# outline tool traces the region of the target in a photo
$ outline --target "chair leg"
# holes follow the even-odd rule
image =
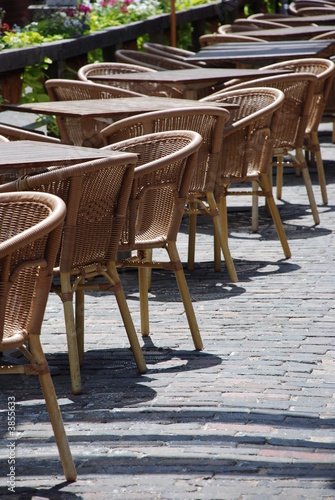
[[[203,350],[203,344],[199,330],[193,307],[187,284],[184,273],[182,265],[176,245],[175,241],[168,241],[167,249],[171,263],[174,265],[175,274],[181,296],[185,310],[188,321],[194,344],[195,348],[198,350]]]
[[[82,366],[84,362],[84,304],[85,294],[83,289],[79,289],[81,290],[76,290],[75,297],[75,320],[77,341],[80,366]]]
[[[299,165],[305,184],[314,220],[315,225],[319,225],[320,221],[316,204],[314,194],[310,177],[307,165],[301,147],[295,151],[296,152]]]
[[[190,210],[189,221],[189,229],[188,250],[188,254],[187,269],[190,271],[194,270],[195,254],[196,229],[197,219],[197,215],[194,211],[196,210],[197,206],[196,202],[190,202],[189,205]]]
[[[281,200],[282,198],[283,177],[283,163],[284,159],[283,155],[277,155],[276,176],[276,195],[277,199]]]
[[[312,145],[315,155],[318,175],[319,183],[321,190],[322,200],[323,204],[328,204],[328,198],[327,193],[325,176],[323,162],[321,154],[320,146],[317,132],[311,132],[310,135]]]
[[[143,354],[137,336],[136,332],[130,313],[123,289],[116,267],[114,262],[108,262],[107,266],[107,270],[108,274],[114,283],[114,292],[118,305],[119,309],[126,331],[133,354],[139,373],[145,373],[147,369]]]
[[[152,276],[152,268],[148,268],[147,271],[148,292],[151,288]],[[148,249],[147,251],[146,249],[146,257],[148,261],[152,262],[153,256],[153,251],[152,249]]]
[[[67,339],[70,370],[73,394],[79,394],[82,392],[79,357],[75,323],[73,307],[73,303],[71,285],[69,273],[60,273],[61,289],[65,322]]]
[[[226,264],[230,279],[234,283],[238,281],[238,280],[235,268],[228,245],[228,238],[224,234],[223,229],[221,225],[220,215],[213,193],[207,193],[207,200],[212,218],[215,231],[216,238],[218,238],[220,245]]]
[[[279,213],[273,197],[272,188],[267,173],[263,173],[261,176],[261,180],[262,188],[266,196],[268,204],[269,209],[275,225],[286,259],[291,257],[291,253],[286,236]]]
[[[138,267],[139,287],[140,306],[141,326],[141,333],[143,337],[150,335],[149,316],[149,312],[148,289],[148,268],[144,267]]]
[[[259,227],[259,213],[258,198],[258,194],[253,194],[252,197],[252,231],[257,234]],[[252,181],[252,192],[258,193],[258,183],[254,181]]]
[[[75,481],[77,476],[67,437],[65,431],[63,422],[54,387],[46,360],[40,344],[39,336],[35,335],[31,335],[30,342],[30,350],[35,360],[40,368],[40,372],[39,377],[41,386],[44,396],[50,420],[52,426],[62,465],[65,477],[69,481]]]

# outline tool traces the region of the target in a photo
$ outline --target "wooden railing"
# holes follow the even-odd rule
[[[115,50],[121,46],[134,46],[138,37],[149,34],[150,41],[163,42],[164,36],[168,36],[170,25],[170,14],[166,14],[158,16],[154,16],[144,21],[136,22],[107,29],[74,39],[63,40],[20,49],[9,49],[0,51],[0,74],[20,70],[26,66],[42,63],[45,57],[50,58],[57,66],[60,77],[62,73],[62,62],[77,58],[85,58],[88,52],[99,48],[103,50],[104,60],[114,60]],[[177,12],[176,17],[177,27],[191,22],[193,28],[193,47],[198,49],[198,37],[206,31],[206,24],[222,21],[222,3],[208,4],[183,11]]]

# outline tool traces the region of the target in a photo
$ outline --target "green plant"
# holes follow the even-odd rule
[[[20,103],[31,102],[49,102],[49,97],[45,89],[44,82],[47,77],[46,72],[52,62],[52,60],[46,57],[42,63],[37,65],[25,67],[22,77],[22,91]],[[55,117],[51,116],[39,115],[36,119],[36,123],[39,126],[47,126],[48,134],[59,138],[59,132]]]

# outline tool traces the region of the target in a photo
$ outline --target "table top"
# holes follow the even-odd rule
[[[258,42],[228,43],[221,43],[206,47],[204,47],[194,55],[190,56],[187,60],[194,61],[204,61],[208,63],[223,64],[226,62],[238,63],[243,61],[263,64],[264,61],[272,61],[292,59],[298,57],[328,57],[335,54],[335,40],[320,40],[314,41],[300,40],[302,41],[272,42],[262,43]]]
[[[125,153],[99,149],[61,144],[57,144],[35,141],[24,140],[22,141],[13,141],[0,143],[0,171],[41,168],[46,166],[63,164],[68,165],[96,159],[124,155]]]
[[[48,114],[59,116],[91,118],[113,118],[117,117],[119,119],[128,116],[141,113],[175,108],[201,106],[208,106],[208,103],[202,103],[193,100],[179,99],[166,97],[146,96],[141,97],[133,97],[106,99],[83,100],[63,101],[57,101],[38,103],[27,103],[18,105],[8,104],[1,106],[5,109],[15,111]],[[223,107],[227,108],[230,106],[226,105]]]
[[[285,28],[281,27],[277,28],[265,29],[246,31],[242,33],[243,35],[252,36],[266,40],[270,41],[295,40],[308,40],[314,36],[322,34],[331,31],[335,31],[335,26],[324,25],[320,26],[302,26],[298,25],[292,27],[288,26]]]
[[[248,79],[258,76],[258,70],[254,69],[220,68],[208,68],[204,69],[200,68],[198,69],[190,69],[170,70],[158,71],[154,73],[143,72],[135,73],[124,73],[110,76],[108,75],[97,75],[96,79],[100,80],[109,79],[124,81],[126,80],[139,81],[143,81],[162,82],[172,84],[181,84],[189,86],[196,86],[200,83],[212,83],[229,80],[235,78],[239,78],[240,79],[244,77]],[[266,76],[272,76],[275,74],[282,73],[282,71],[270,69]],[[95,79],[93,76],[89,78]]]

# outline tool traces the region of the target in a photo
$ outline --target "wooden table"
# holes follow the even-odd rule
[[[165,97],[147,96],[141,97],[132,97],[109,99],[76,100],[66,101],[57,101],[37,103],[38,102],[15,105],[13,104],[3,104],[2,109],[7,110],[59,116],[86,118],[94,118],[106,121],[106,124],[125,117],[146,112],[185,107],[203,106],[208,104],[197,102],[190,100]]]
[[[141,97],[134,97],[88,100],[57,101],[38,103],[29,103],[17,105],[11,104],[2,105],[3,109],[14,111],[53,115],[64,118],[80,118],[78,128],[82,127],[85,132],[82,136],[80,146],[85,146],[102,147],[102,139],[100,134],[96,129],[100,130],[109,124],[115,121],[129,116],[147,112],[184,107],[204,106],[208,106],[208,103],[202,103],[198,101],[165,97],[145,96]],[[87,135],[87,123],[89,119],[94,121],[99,121],[99,127],[92,127],[91,135]],[[211,103],[211,105],[227,108],[235,106],[224,105],[216,103]]]
[[[11,171],[40,169],[52,165],[68,165],[101,158],[123,154],[122,153],[92,148],[80,147],[62,144],[57,144],[35,141],[24,140],[22,141],[0,142],[0,171],[2,173]]]
[[[254,67],[259,67],[265,64],[278,61],[306,57],[328,57],[335,54],[335,40],[326,40],[310,41],[303,40],[299,41],[275,42],[262,43],[258,42],[236,43],[225,43],[217,44],[203,48],[198,52],[187,59],[191,62],[205,61],[208,64],[216,66],[223,66],[227,63],[244,64],[248,64]]]
[[[164,83],[178,88],[182,90],[185,99],[199,99],[198,90],[222,83],[233,78],[248,79],[259,76],[257,70],[253,69],[221,68],[208,68],[204,69],[200,68],[198,69],[187,69],[159,71],[152,73],[150,72],[114,74],[112,77],[113,81],[124,81],[128,80],[146,82],[155,82]],[[271,76],[284,72],[277,70],[268,70],[268,74],[263,76]],[[107,75],[98,75],[96,78],[100,81],[111,78]],[[95,80],[92,75],[92,80]]]
[[[302,26],[298,25],[298,26],[283,28],[283,27],[267,29],[263,29],[247,31],[243,32],[243,35],[252,36],[265,40],[269,41],[308,40],[313,37],[327,32],[335,30],[335,26],[324,25],[322,26]]]

